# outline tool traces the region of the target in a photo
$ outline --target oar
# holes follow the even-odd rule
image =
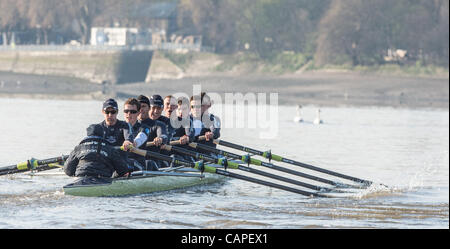
[[[216,158],[193,151],[174,146],[168,145],[164,145],[160,147],[165,150],[193,157],[199,160],[203,160],[215,163],[222,166],[226,169],[227,168],[237,169],[248,172],[282,181],[311,189],[322,192],[332,192],[345,193],[345,192],[324,187],[322,187],[302,182],[292,179],[270,173],[252,168],[243,166],[235,162],[229,161],[225,157],[221,158]]]
[[[186,161],[173,158],[169,156],[164,155],[150,151],[143,150],[135,148],[131,148],[130,151],[139,155],[149,158],[157,159],[182,165],[200,170],[202,172],[206,172],[226,176],[251,182],[258,184],[280,189],[291,192],[307,196],[314,197],[331,197],[326,195],[301,190],[278,184],[262,180],[249,177],[213,167],[212,166],[204,165],[202,161],[194,163]]]
[[[363,184],[367,186],[372,184],[372,182],[367,180],[362,179],[350,176],[321,168],[311,165],[288,159],[278,155],[273,154],[269,151],[265,152],[250,148],[240,145],[225,141],[216,138],[213,142],[216,144],[224,146],[254,154],[261,156],[268,159],[286,163],[298,166],[323,173],[331,175],[349,180]]]
[[[25,171],[38,169],[39,170],[47,170],[56,167],[55,163],[63,163],[68,157],[68,155],[63,155],[63,156],[51,158],[43,160],[31,159],[21,163],[14,165],[6,166],[4,167],[0,167],[0,175],[12,174],[14,173],[25,172]],[[47,167],[42,167],[44,166],[49,166]]]
[[[297,171],[289,169],[269,163],[261,161],[252,157],[248,155],[243,155],[243,156],[215,148],[202,144],[194,143],[190,143],[189,146],[195,149],[199,149],[235,159],[240,160],[244,163],[249,164],[266,167],[275,170],[279,171],[298,176],[312,180],[332,185],[336,187],[343,188],[360,188],[360,186],[356,186],[338,182],[333,181],[319,177],[311,175]]]

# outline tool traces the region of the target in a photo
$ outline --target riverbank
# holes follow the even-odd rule
[[[321,71],[308,71],[300,74],[270,75],[239,75],[231,76],[222,74],[191,77],[187,77],[180,79],[163,79],[149,83],[135,83],[115,85],[103,85],[75,78],[21,74],[5,72],[0,72],[0,97],[7,98],[38,98],[61,99],[97,99],[102,100],[109,97],[122,98],[134,97],[141,94],[150,95],[158,93],[163,96],[180,92],[192,95],[194,85],[200,85],[202,91],[219,93],[222,97],[226,93],[278,93],[279,104],[293,105],[297,104],[323,106],[389,106],[397,108],[430,108],[449,109],[449,85],[448,78],[436,78],[391,76],[357,72]]]
[[[280,76],[286,75],[295,76],[306,73],[316,72],[323,73],[332,72],[365,74],[375,76],[404,77],[449,79],[449,71],[447,67],[432,65],[423,65],[419,62],[412,64],[409,62],[402,65],[394,63],[388,63],[383,65],[361,66],[355,66],[347,64],[337,65],[325,65],[319,66],[315,65],[314,60],[312,56],[299,53],[282,53],[276,54],[270,59],[263,59],[254,54],[241,52],[233,54],[222,55],[210,53],[200,52],[181,54],[162,52],[158,55],[171,62],[171,67],[176,67],[178,71],[177,77],[195,77],[209,75],[235,76],[238,75],[257,75]]]
[[[54,99],[90,99],[103,98],[103,85],[78,78],[58,76],[40,75],[19,73],[3,72],[0,71],[0,97],[7,98],[31,98]]]
[[[171,67],[176,67],[177,73],[168,74],[149,84],[138,83],[118,86],[119,91],[125,96],[133,96],[142,92],[158,92],[164,95],[179,92],[193,93],[193,85],[201,84],[204,91],[222,94],[227,93],[266,93],[277,92],[279,96],[279,103],[290,105],[294,104],[328,106],[385,106],[415,108],[441,108],[448,109],[449,104],[449,73],[448,68],[433,66],[425,66],[418,63],[414,65],[402,65],[388,64],[380,66],[365,67],[361,66],[353,67],[348,65],[316,67],[311,59],[304,55],[291,53],[284,53],[277,56],[271,61],[265,61],[249,53],[239,53],[232,55],[220,55],[208,53],[191,53],[183,54],[161,53],[165,58],[171,62]]]

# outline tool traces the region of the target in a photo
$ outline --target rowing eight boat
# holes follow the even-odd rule
[[[100,196],[118,196],[148,193],[171,190],[201,185],[216,183],[224,180],[226,177],[221,175],[206,173],[202,174],[198,171],[190,173],[178,172],[146,171],[138,171],[133,173],[131,177],[107,178],[96,178],[86,177],[80,178],[76,181],[63,187],[63,189],[66,195],[83,196],[95,197]]]
[[[218,182],[226,178],[234,178],[311,197],[334,197],[324,193],[332,192],[337,193],[350,193],[339,188],[355,189],[366,188],[372,184],[372,182],[288,159],[272,154],[271,151],[262,152],[225,141],[215,141],[215,143],[257,155],[267,158],[298,166],[358,183],[358,185],[341,184],[324,178],[318,177],[257,160],[251,154],[242,156],[226,151],[206,146],[199,148],[209,152],[215,156],[210,156],[197,152],[188,151],[181,148],[164,145],[163,149],[195,158],[201,161],[193,162],[178,159],[167,155],[135,148],[128,148],[131,152],[149,159],[166,161],[179,166],[175,168],[169,168],[158,171],[144,171],[132,172],[131,177],[111,178],[103,178],[85,177],[63,187],[65,194],[81,196],[114,196],[129,195],[171,190]],[[66,156],[42,160],[31,159],[26,162],[8,166],[0,167],[0,175],[17,173],[29,171],[33,174],[37,174],[41,171],[50,169],[54,167],[61,167],[60,163],[64,162]],[[286,173],[329,184],[335,187],[319,186],[266,172],[241,165],[239,163],[254,164],[281,171]],[[227,168],[240,170],[252,174],[259,175],[280,181],[315,190],[314,192],[307,191],[289,186],[228,171]],[[199,147],[194,143],[190,143],[193,148]],[[210,163],[204,164],[203,159]],[[228,160],[227,157],[237,160]]]

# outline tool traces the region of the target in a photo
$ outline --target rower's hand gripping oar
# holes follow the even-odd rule
[[[172,157],[160,154],[155,152],[143,150],[135,148],[130,148],[129,151],[148,158],[156,159],[171,162],[200,170],[202,172],[204,172],[226,176],[251,182],[258,184],[280,189],[291,192],[307,196],[314,197],[331,197],[326,195],[301,190],[278,184],[246,176],[223,170],[204,164],[203,161],[196,162],[194,163],[182,160],[176,159]]]
[[[283,157],[278,155],[273,154],[269,151],[264,152],[229,142],[218,139],[214,139],[213,143],[220,145],[228,147],[261,156],[268,159],[286,163],[298,166],[323,173],[331,175],[349,180],[368,186],[372,184],[372,182],[367,180],[361,179],[343,174],[314,166],[289,159]]]
[[[181,140],[173,140],[175,141],[170,141],[169,144],[172,145],[182,145]],[[148,147],[155,146],[155,142],[153,141],[149,142],[146,143],[146,144]],[[204,136],[199,136],[197,140],[197,141],[201,141],[206,140],[206,137]]]
[[[63,155],[63,156],[46,159],[42,160],[32,159],[26,161],[15,165],[6,166],[4,167],[0,167],[0,175],[12,174],[17,173],[28,171],[37,170],[48,170],[57,167],[56,163],[64,163],[64,162],[68,157],[68,155]],[[44,167],[44,166],[48,166],[49,167]]]

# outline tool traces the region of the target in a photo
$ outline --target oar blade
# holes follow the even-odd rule
[[[195,149],[198,149],[233,159],[240,160],[244,164],[250,164],[264,167],[273,170],[278,171],[289,174],[294,176],[298,176],[303,178],[326,184],[333,186],[333,189],[342,188],[353,188],[360,189],[361,186],[352,185],[343,183],[338,181],[334,181],[317,176],[308,174],[298,171],[276,165],[256,159],[248,155],[243,156],[233,153],[219,149],[215,148],[202,144],[194,143],[190,143],[189,146]]]
[[[216,173],[219,174],[230,177],[250,182],[266,186],[283,190],[294,193],[299,194],[310,197],[326,197],[328,198],[329,196],[315,192],[311,192],[298,189],[283,185],[259,179],[258,179],[243,175],[234,173],[232,172],[219,169],[216,169]]]
[[[37,160],[33,158],[24,162],[20,163],[16,165],[12,165],[3,167],[0,167],[0,175],[12,174],[17,173],[25,172],[31,170],[36,170],[40,171],[47,170],[55,168],[56,164],[61,163],[61,164],[65,162],[65,161],[68,157],[68,155],[62,155],[64,156],[57,157],[41,160]]]

